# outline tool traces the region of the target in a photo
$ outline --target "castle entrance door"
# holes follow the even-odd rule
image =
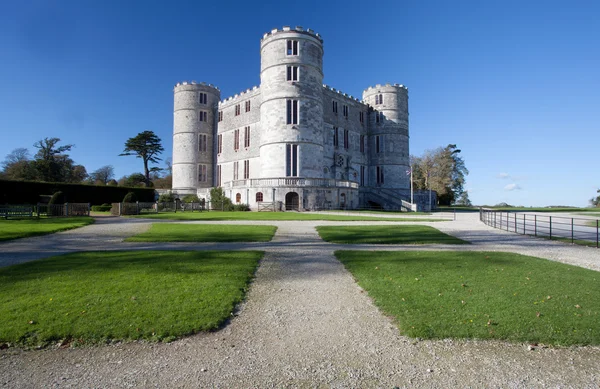
[[[288,192],[285,197],[285,209],[288,210],[294,210],[298,211],[299,209],[299,197],[298,193],[294,192]]]

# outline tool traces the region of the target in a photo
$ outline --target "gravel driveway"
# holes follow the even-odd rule
[[[401,336],[391,320],[381,314],[333,255],[335,249],[466,250],[512,251],[600,270],[600,250],[529,238],[495,230],[478,222],[476,214],[459,214],[456,221],[424,223],[474,243],[468,246],[431,245],[425,246],[391,246],[339,245],[324,243],[315,232],[314,225],[357,224],[346,222],[260,222],[279,226],[273,242],[245,244],[154,244],[122,243],[122,238],[147,229],[150,222],[137,219],[107,219],[77,230],[0,244],[0,267],[64,252],[94,249],[258,249],[266,251],[244,305],[226,327],[217,332],[201,334],[166,344],[136,342],[76,349],[53,349],[30,351],[10,349],[0,351],[0,386],[20,388],[37,387],[208,387],[239,388],[328,387],[336,388],[401,387],[600,387],[600,347],[528,349],[526,345],[492,341],[467,341],[459,340],[421,341]],[[360,222],[359,224],[391,224],[387,222]]]

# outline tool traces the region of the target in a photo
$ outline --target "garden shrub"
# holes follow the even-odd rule
[[[182,200],[183,202],[188,203],[200,203],[200,200],[197,195],[191,194],[187,194],[189,195],[184,196]]]
[[[137,202],[137,197],[135,193],[133,192],[128,192],[123,199],[122,203],[133,203]]]
[[[161,203],[170,202],[174,202],[175,200],[175,195],[171,192],[166,192],[168,193],[161,194],[159,197],[158,202]]]

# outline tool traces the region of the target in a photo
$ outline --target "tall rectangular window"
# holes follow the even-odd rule
[[[349,130],[345,129],[344,130],[344,149],[348,149],[349,147]]]
[[[365,185],[365,166],[360,165],[360,185],[363,186]]]
[[[365,135],[360,135],[360,152],[363,153],[365,152]]]
[[[244,160],[244,179],[248,179],[249,177],[249,160]]]
[[[376,123],[380,123],[380,117],[379,112],[375,111],[374,113],[375,115],[375,119]]]
[[[236,116],[240,115],[241,111],[240,104],[236,104],[238,105],[235,105],[235,116]]]
[[[239,149],[239,129],[236,129],[234,132],[234,151],[238,151]]]
[[[207,150],[207,135],[205,134],[199,134],[198,137],[198,151],[201,152],[206,152]]]
[[[208,179],[207,174],[207,165],[201,164],[199,164],[198,167],[198,182],[207,182]]]
[[[298,66],[287,66],[287,81],[298,81]]]
[[[222,122],[223,120],[223,113],[224,112],[220,111],[218,113],[218,122]]]
[[[243,129],[245,130],[244,135],[244,146],[245,148],[249,148],[250,146],[250,126],[247,126]]]
[[[207,122],[207,112],[205,111],[199,111],[198,118],[199,121],[202,122]]]
[[[287,40],[287,55],[298,55],[298,41],[296,40]]]
[[[233,180],[238,180],[239,162],[237,161],[236,160],[233,164]]]
[[[222,134],[219,134],[217,138],[218,143],[217,148],[218,154],[221,154],[222,152]]]
[[[337,114],[338,110],[338,108],[337,101],[332,101],[332,112],[336,114]]]
[[[375,147],[376,153],[379,153],[383,152],[383,137],[378,135],[378,136],[375,137]]]
[[[298,145],[294,144],[286,144],[286,176],[290,177],[290,176],[294,177],[298,176]]]
[[[199,93],[198,97],[199,103],[200,104],[207,104],[207,94],[205,93]]]
[[[222,182],[221,167],[221,165],[217,165],[216,170],[217,170],[216,179],[217,181],[216,186],[221,186]]]
[[[361,111],[359,113],[359,120],[361,124],[364,123],[364,113],[365,112]]]
[[[298,100],[294,100],[288,99],[287,101],[286,99],[287,109],[287,124],[298,124]]]
[[[376,105],[383,104],[383,95],[381,94],[377,94],[379,95],[375,95],[375,103]]]
[[[245,102],[245,112],[250,112],[251,108],[251,101],[249,100]]]
[[[336,149],[339,145],[339,131],[338,127],[334,127],[333,141],[333,145]]]
[[[348,116],[348,114],[349,110],[347,105],[343,105],[343,116],[347,118]]]
[[[377,184],[380,185],[384,184],[384,168],[381,166],[377,166],[376,169],[377,180]]]

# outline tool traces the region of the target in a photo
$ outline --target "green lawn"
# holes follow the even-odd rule
[[[317,231],[323,240],[334,243],[349,244],[429,244],[434,243],[457,244],[467,244],[470,243],[446,234],[430,226],[410,225],[392,226],[320,226],[316,227]]]
[[[48,234],[80,227],[93,223],[93,218],[89,217],[69,217],[67,218],[35,218],[27,219],[5,220],[0,219],[0,241],[10,240],[14,239]]]
[[[230,316],[234,308],[244,297],[247,286],[263,253],[254,251],[225,252],[221,251],[123,251],[119,252],[85,252],[54,257],[0,269],[0,342],[24,346],[44,346],[63,340],[76,344],[105,342],[111,340],[170,340],[196,332],[218,329]]]
[[[384,252],[336,251],[336,256],[354,276],[360,286],[365,289],[384,313],[395,318],[401,333],[408,336],[432,339],[458,338],[498,339],[565,346],[570,345],[600,345],[600,272],[536,258],[511,253],[491,252]]]
[[[229,220],[281,220],[285,221],[294,220],[319,220],[342,221],[390,221],[394,222],[435,221],[448,221],[436,218],[426,219],[406,217],[398,218],[393,218],[366,216],[355,215],[357,216],[310,213],[286,212],[234,212],[211,211],[209,212],[169,212],[154,214],[148,214],[133,216],[138,218],[153,219],[184,220],[226,221]]]
[[[266,242],[272,239],[278,227],[273,226],[229,225],[219,224],[213,225],[158,223],[152,225],[151,229],[145,232],[126,239],[129,242]]]

